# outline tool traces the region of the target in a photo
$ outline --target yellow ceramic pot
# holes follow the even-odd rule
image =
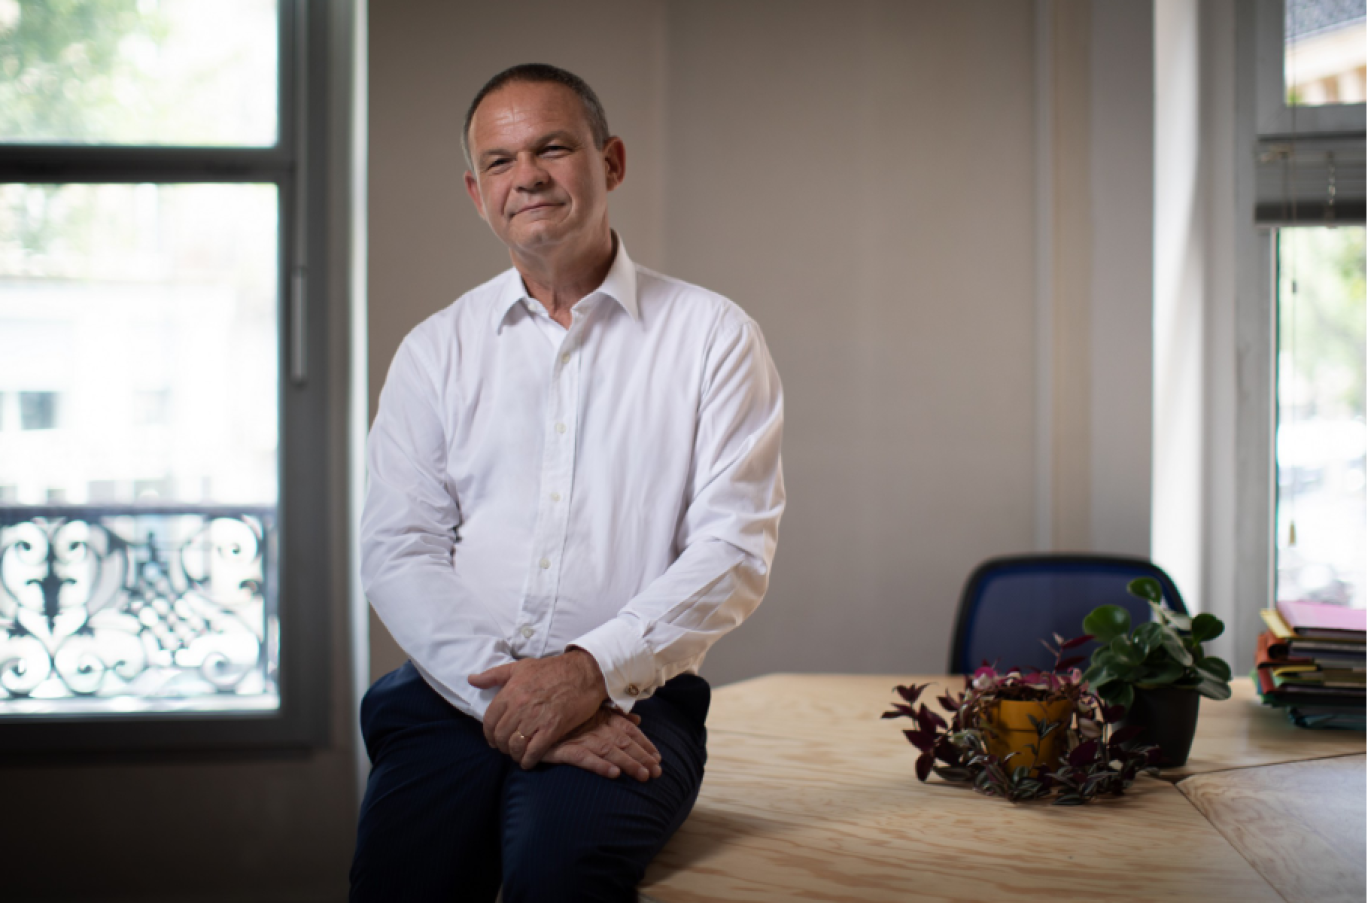
[[[1030,767],[1043,766],[1048,770],[1054,770],[1060,763],[1066,748],[1068,722],[1072,716],[1072,701],[1067,699],[1050,701],[1030,701],[1000,700],[987,710],[984,737],[988,751],[1001,759],[1012,753],[1018,754],[1007,763],[1009,771],[1024,765]],[[1060,722],[1059,726],[1041,741],[1031,718],[1041,721]]]

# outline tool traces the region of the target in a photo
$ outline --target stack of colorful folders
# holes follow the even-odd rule
[[[1364,730],[1365,724],[1365,700],[1366,610],[1306,601],[1283,601],[1261,613],[1268,628],[1258,639],[1254,677],[1264,703],[1285,708],[1291,721],[1302,727]]]

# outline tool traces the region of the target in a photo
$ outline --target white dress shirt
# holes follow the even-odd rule
[[[604,283],[574,306],[569,330],[552,320],[513,268],[467,294],[414,329],[403,341],[390,368],[368,443],[369,485],[361,524],[362,582],[370,603],[425,679],[458,709],[480,719],[497,692],[469,686],[467,676],[516,659],[555,655],[574,645],[592,654],[602,671],[611,700],[626,711],[676,674],[696,671],[710,646],[754,611],[765,591],[785,497],[781,471],[782,389],[757,324],[727,298],[635,265],[621,243]]]

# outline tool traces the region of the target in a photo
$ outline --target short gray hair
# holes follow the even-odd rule
[[[552,65],[540,63],[525,63],[508,68],[492,77],[476,94],[466,113],[462,135],[462,148],[468,167],[474,168],[470,153],[469,132],[475,112],[484,99],[490,94],[509,84],[516,83],[552,83],[567,87],[577,95],[583,104],[596,147],[601,150],[605,146],[610,134],[604,109],[597,95],[583,79],[568,71]]]

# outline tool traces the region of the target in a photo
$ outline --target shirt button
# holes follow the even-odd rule
[[[640,692],[639,688],[634,684],[632,684],[626,687],[625,691],[629,696],[633,697],[637,697]]]
[[[554,502],[559,502],[562,497],[560,493],[554,491],[550,493],[550,499]]]
[[[525,626],[521,629],[521,633],[524,638],[528,638],[532,637],[534,633],[534,629],[530,626]]]
[[[560,359],[563,364],[569,364],[571,357],[571,353],[563,353]]]
[[[558,422],[555,426],[556,431],[561,434],[564,434],[567,430],[566,424],[562,422]]]
[[[544,557],[539,560],[539,566],[543,569],[549,569],[551,565],[549,558]]]

